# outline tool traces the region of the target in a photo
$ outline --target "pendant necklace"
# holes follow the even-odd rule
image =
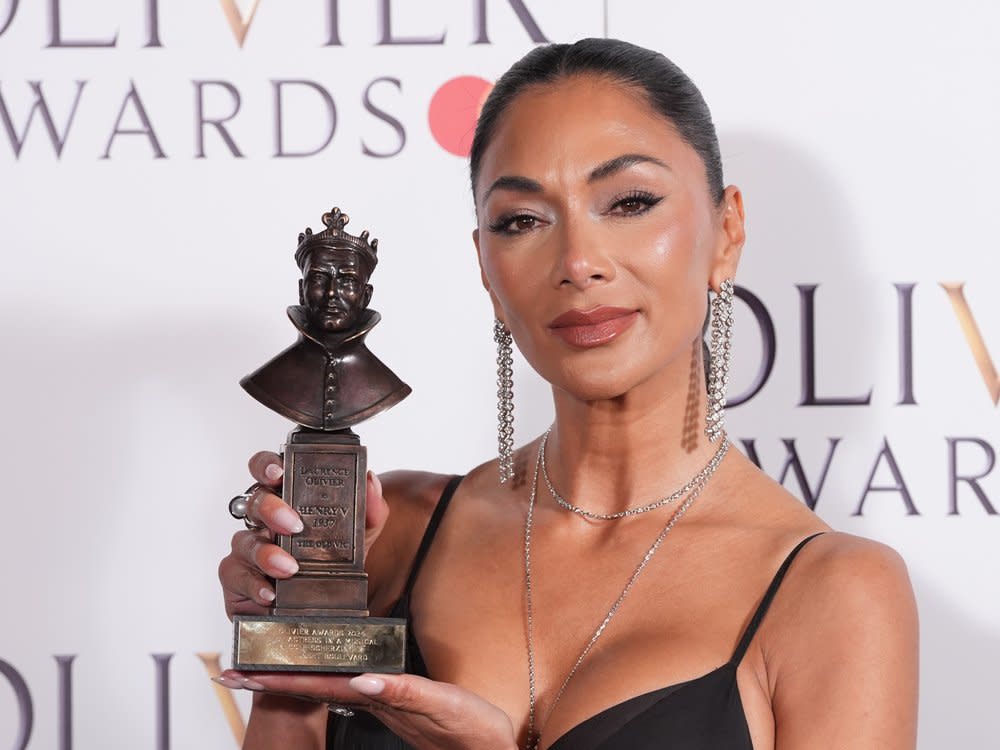
[[[689,491],[686,499],[674,512],[640,561],[619,595],[584,647],[561,685],[538,726],[544,726],[570,681],[618,611],[627,595],[674,525],[684,514],[702,491],[728,450],[729,444],[723,433],[720,447],[707,466],[686,485],[683,491]],[[538,750],[541,738],[541,728],[536,732],[536,683],[533,632],[533,613],[531,559],[531,535],[540,468],[544,472],[544,448],[548,434],[548,430],[540,442],[526,517],[524,536],[524,559],[526,602],[526,624],[529,689],[529,708],[526,750]],[[660,507],[670,501],[665,498],[655,503],[656,507]],[[630,515],[646,511],[636,507]],[[609,518],[624,516],[609,514]],[[603,514],[591,514],[598,517]]]

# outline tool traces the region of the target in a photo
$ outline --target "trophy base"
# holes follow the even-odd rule
[[[396,618],[308,616],[304,615],[260,616],[234,616],[234,641],[233,668],[242,671],[280,671],[346,673],[400,673],[404,672],[406,639],[405,620]]]

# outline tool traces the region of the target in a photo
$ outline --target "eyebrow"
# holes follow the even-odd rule
[[[483,203],[487,200],[492,192],[497,189],[503,189],[531,193],[539,193],[543,192],[543,187],[538,181],[522,176],[501,176],[491,184],[483,196]]]
[[[588,182],[591,183],[606,178],[635,165],[645,163],[655,164],[667,170],[672,171],[668,164],[657,158],[648,155],[637,153],[627,153],[611,159],[594,168],[588,177]]]
[[[628,153],[613,158],[604,162],[593,169],[587,179],[588,183],[599,181],[638,164],[651,163],[659,166],[669,171],[673,171],[667,163],[657,158],[647,155],[636,153]],[[537,181],[523,176],[509,175],[500,177],[491,184],[484,194],[482,200],[486,201],[494,190],[502,189],[536,194],[544,192],[544,187]]]
[[[330,268],[342,275],[358,275],[357,264],[352,260],[342,264],[329,264],[325,268],[323,264],[313,265],[310,261],[308,274],[317,273],[321,273],[326,275],[330,275]]]

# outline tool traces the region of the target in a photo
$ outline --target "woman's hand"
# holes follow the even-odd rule
[[[242,673],[227,669],[217,680],[227,687],[263,691],[349,707],[371,713],[403,740],[418,750],[513,750],[517,747],[510,718],[504,711],[475,694],[463,688],[413,675],[386,675],[366,674],[351,678],[346,676],[261,673]]]
[[[247,517],[254,522],[264,525],[260,531],[239,531],[232,537],[232,551],[219,564],[219,577],[223,588],[226,611],[229,617],[238,614],[266,614],[267,608],[275,599],[274,590],[270,578],[288,578],[298,571],[298,564],[292,556],[273,543],[274,534],[295,534],[303,530],[302,521],[298,514],[276,494],[282,483],[283,463],[280,455],[270,452],[258,452],[249,461],[250,474],[260,486],[248,500]],[[377,475],[368,471],[367,490],[365,548],[366,554],[382,530],[389,513]]]

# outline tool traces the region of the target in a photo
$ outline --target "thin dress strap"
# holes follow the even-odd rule
[[[401,595],[401,600],[407,600],[415,583],[417,576],[445,512],[463,476],[458,475],[451,478],[445,487],[429,521],[412,564],[411,570]]]
[[[783,579],[795,557],[808,542],[826,532],[819,532],[803,539],[787,556],[777,571],[744,633],[732,657],[731,662],[734,666],[738,666],[755,634],[781,584]]]

